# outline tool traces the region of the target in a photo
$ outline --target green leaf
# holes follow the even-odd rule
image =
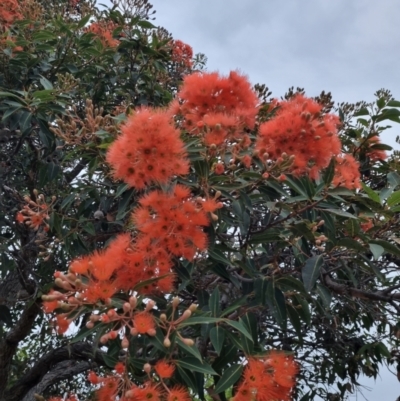
[[[301,322],[299,316],[298,310],[291,305],[292,304],[287,304],[286,307],[289,319],[299,338],[301,340],[303,336],[302,337],[301,326]]]
[[[178,373],[186,385],[188,387],[192,389],[196,392],[197,392],[197,387],[195,379],[191,370],[187,370],[182,368],[182,367],[177,364]]]
[[[195,345],[191,346],[187,345],[178,337],[176,337],[176,340],[175,340],[178,346],[179,347],[184,350],[187,354],[191,354],[192,355],[201,362],[202,362],[202,358],[200,353],[198,349]],[[162,338],[162,342],[164,337],[164,335]],[[164,348],[163,350],[165,351],[164,345],[163,347]]]
[[[224,319],[211,317],[202,316],[200,317],[192,317],[183,321],[183,322],[179,324],[180,329],[182,327],[190,326],[196,324],[209,324],[220,323],[224,321]]]
[[[87,222],[83,228],[83,230],[84,230],[91,235],[94,236],[96,235],[96,231],[93,223],[91,222]]]
[[[215,391],[217,394],[225,391],[231,387],[238,382],[238,381],[241,377],[244,367],[243,365],[239,364],[233,364],[233,365],[226,369],[225,370],[222,376],[218,382],[215,388]]]
[[[310,292],[319,276],[323,262],[323,258],[322,254],[317,256],[313,256],[306,261],[305,265],[302,270],[302,277],[306,291]]]
[[[375,202],[379,204],[381,204],[381,200],[378,193],[373,190],[367,186],[367,185],[362,182],[361,183],[362,187],[364,191],[365,192],[366,192],[369,198]]]
[[[317,288],[317,292],[321,298],[323,305],[327,308],[329,308],[332,300],[332,295],[330,291],[326,287],[321,284],[318,283],[316,287]]]
[[[254,288],[256,300],[258,303],[265,306],[267,301],[267,289],[269,281],[266,278],[262,277],[258,277],[254,282]]]
[[[391,207],[392,206],[396,205],[400,203],[400,191],[395,191],[397,192],[392,193],[387,200],[387,205]]]
[[[333,214],[343,217],[355,219],[357,219],[357,217],[352,214],[339,209],[333,209],[330,208],[326,209],[321,209],[321,211],[327,212]],[[378,197],[379,199],[379,194]]]
[[[310,325],[311,321],[311,315],[309,305],[307,301],[299,294],[297,294],[293,296],[293,302],[296,307],[297,312],[298,311],[299,315],[302,319],[307,325]]]
[[[90,13],[89,15],[88,13],[87,15],[80,19],[80,20],[77,25],[77,28],[78,30],[84,27],[85,27],[85,26],[89,21],[91,17]]]
[[[209,257],[212,259],[222,263],[226,265],[230,265],[231,263],[229,259],[227,259],[223,253],[217,249],[213,249],[208,251]]]
[[[187,369],[190,371],[202,373],[206,374],[217,375],[217,374],[211,366],[205,362],[199,362],[196,358],[188,357],[184,357],[186,358],[181,358],[176,361],[176,365],[181,367],[182,368]]]
[[[396,172],[391,172],[387,174],[388,183],[389,182],[391,186],[396,187],[399,185],[400,185],[400,175]]]
[[[271,314],[282,328],[285,328],[287,319],[286,305],[284,296],[281,290],[275,288],[273,281],[269,281],[267,289],[267,303],[269,307]]]
[[[385,249],[380,245],[371,243],[370,242],[369,247],[373,255],[375,260],[378,260],[381,255],[385,252]]]
[[[331,183],[334,177],[335,171],[335,158],[332,158],[330,162],[328,167],[325,170],[323,176],[323,181],[327,187],[328,186],[331,184]]]
[[[244,326],[241,322],[234,321],[229,319],[223,319],[224,322],[232,327],[238,331],[250,340],[253,341],[252,336]]]
[[[49,80],[42,76],[41,75],[40,82],[44,88],[46,90],[50,90],[54,89],[52,84]]]
[[[396,246],[392,244],[387,241],[383,240],[379,240],[373,239],[375,240],[370,240],[370,244],[376,244],[382,246],[387,252],[397,256],[400,256],[400,249]]]
[[[275,285],[281,289],[282,290],[295,290],[301,293],[306,296],[307,295],[307,291],[306,291],[303,283],[299,280],[292,276],[282,276],[276,280]]]
[[[395,100],[391,100],[385,105],[388,107],[400,107],[400,101]]]
[[[218,355],[220,355],[220,353],[223,347],[226,335],[226,330],[219,326],[215,326],[217,327],[213,327],[210,331],[210,339],[213,346]]]
[[[365,248],[359,241],[349,238],[341,238],[341,239],[337,241],[336,246],[341,247],[345,247],[349,249],[353,249],[360,252],[365,252]]]
[[[355,237],[359,232],[360,230],[360,225],[358,221],[359,220],[352,219],[350,219],[346,221],[345,226],[349,236],[351,237]]]
[[[212,316],[214,317],[218,317],[220,314],[220,293],[218,287],[216,287],[210,297],[209,302],[209,306],[211,313]]]

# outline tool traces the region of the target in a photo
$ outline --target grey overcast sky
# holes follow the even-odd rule
[[[338,102],[346,101],[353,102],[360,100],[373,101],[375,91],[382,88],[389,89],[395,98],[400,100],[400,0],[200,0],[150,0],[156,11],[155,24],[165,27],[174,37],[191,45],[195,53],[203,53],[208,57],[207,70],[225,73],[237,69],[248,75],[252,83],[265,83],[277,98],[282,96],[290,86],[304,87],[309,96],[317,95],[323,90],[332,92],[334,100]],[[373,391],[363,390],[364,397],[370,401],[395,401],[400,394],[400,384],[394,375],[383,369],[382,376],[377,381],[366,379],[360,380]],[[384,139],[398,148],[393,139],[400,131],[395,125]],[[362,394],[351,396],[350,400],[364,400]]]

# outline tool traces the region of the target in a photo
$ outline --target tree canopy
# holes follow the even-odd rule
[[[400,120],[400,105],[386,89],[377,91],[374,103],[335,104],[329,92],[310,99],[301,87],[275,99],[264,84],[251,85],[247,77],[233,70],[227,77],[205,69],[205,55],[193,55],[191,47],[154,24],[152,7],[147,0],[115,0],[110,7],[100,7],[90,0],[2,0],[0,10],[0,401],[115,400],[216,400],[255,401],[284,400],[343,400],[358,389],[361,374],[376,378],[382,366],[397,361],[400,332],[400,275],[400,154],[380,140],[382,132]]]

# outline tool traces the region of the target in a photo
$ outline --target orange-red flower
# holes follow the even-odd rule
[[[206,144],[222,145],[228,140],[241,138],[244,134],[244,127],[254,128],[258,99],[246,77],[236,72],[231,72],[228,77],[222,77],[217,73],[196,73],[185,77],[181,89],[177,95],[178,100],[171,105],[171,113],[181,118],[182,127],[192,134],[197,135],[202,135]]]
[[[174,373],[175,369],[175,366],[170,363],[169,363],[164,360],[159,360],[155,365],[155,370],[159,377],[163,379],[167,378],[171,378]]]
[[[149,332],[151,330],[155,330],[155,321],[153,315],[147,312],[139,312],[134,315],[133,320],[133,325],[139,334],[145,334]]]
[[[385,151],[380,149],[376,149],[376,145],[380,145],[380,140],[378,136],[372,136],[367,142],[366,156],[372,161],[385,160],[386,160],[388,156],[386,152]]]
[[[89,26],[85,29],[87,33],[88,32],[92,33],[98,37],[102,43],[104,47],[115,47],[119,45],[119,40],[113,38],[112,33],[116,26],[113,22],[109,21],[100,21],[98,22],[94,22]]]
[[[268,159],[276,161],[284,152],[289,156],[293,155],[294,159],[291,171],[297,175],[309,174],[311,178],[317,178],[320,171],[328,166],[332,158],[341,152],[341,143],[337,134],[338,117],[332,114],[322,114],[322,106],[313,100],[302,95],[298,95],[290,100],[279,103],[279,108],[274,118],[260,125],[259,135],[255,147],[260,156],[267,154]]]
[[[23,15],[21,13],[20,7],[17,0],[2,0],[0,3],[0,27],[8,28],[11,25],[17,20],[23,19]]]
[[[291,398],[291,393],[295,384],[296,376],[298,372],[298,367],[291,356],[289,356],[282,352],[272,351],[268,358],[250,359],[243,372],[243,380],[237,390],[234,400],[239,401],[255,400],[258,401],[269,401],[274,400],[289,401]]]
[[[349,189],[357,189],[361,188],[360,180],[359,163],[355,160],[353,156],[348,154],[336,156],[335,174],[332,183],[335,187],[340,185]]]
[[[207,241],[206,234],[202,231],[202,226],[209,226],[209,221],[203,209],[191,198],[189,189],[180,185],[176,185],[172,193],[166,193],[159,191],[150,192],[139,201],[140,207],[135,210],[132,216],[134,222],[140,233],[137,243],[138,249],[151,251],[156,246],[167,251],[171,254],[177,256],[182,256],[191,261],[197,251],[206,249]]]
[[[193,62],[192,61],[193,55],[193,51],[191,46],[179,40],[173,40],[171,44],[172,46],[172,61],[176,63],[180,64],[187,68],[193,67],[192,66]]]
[[[167,396],[167,401],[191,401],[192,399],[189,394],[187,390],[182,386],[177,385],[171,388]]]
[[[130,391],[132,391],[132,399],[135,400],[157,401],[161,401],[161,392],[153,383],[149,382],[145,383],[144,387],[136,387]]]
[[[121,128],[122,135],[113,143],[107,154],[107,160],[113,168],[115,178],[122,179],[131,186],[140,189],[154,182],[159,183],[167,183],[173,176],[187,174],[189,170],[189,165],[187,160],[183,142],[180,138],[180,132],[171,125],[170,116],[161,110],[155,110],[148,108],[142,108],[129,117],[127,121]]]

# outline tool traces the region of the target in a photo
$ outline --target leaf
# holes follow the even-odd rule
[[[365,252],[365,248],[359,241],[349,238],[341,238],[341,239],[337,241],[336,246],[341,247],[345,247],[349,249],[353,249],[360,252]]]
[[[244,366],[239,364],[233,364],[233,365],[226,369],[217,384],[215,388],[215,392],[218,394],[223,392],[231,387],[235,384],[237,383],[241,376],[244,368]]]
[[[387,174],[388,183],[389,182],[391,186],[396,187],[399,185],[400,185],[400,175],[396,172],[391,172]]]
[[[369,243],[372,244],[376,244],[382,246],[385,250],[386,251],[394,255],[399,256],[400,256],[400,249],[396,246],[392,244],[387,241],[383,240],[370,240]]]
[[[299,338],[300,339],[302,339],[301,324],[301,322],[299,316],[298,310],[291,305],[292,304],[287,304],[286,306],[289,319]]]
[[[192,355],[201,362],[202,362],[202,358],[200,353],[198,349],[195,345],[191,346],[187,345],[178,337],[176,337],[176,340],[175,340],[178,346],[179,347],[184,350],[187,354],[191,354]],[[165,349],[162,342],[162,344],[163,348],[164,348],[163,351],[165,351]],[[162,340],[163,342],[164,335],[162,338]]]
[[[286,324],[287,316],[286,310],[285,299],[283,293],[279,289],[275,288],[273,281],[269,281],[267,289],[267,303],[269,307],[271,314],[282,328],[285,328]]]
[[[373,255],[375,260],[378,260],[380,256],[384,253],[385,249],[380,245],[371,243],[370,242],[369,247]]]
[[[217,327],[213,327],[210,331],[210,339],[213,346],[218,355],[220,355],[220,353],[223,347],[225,338],[226,336],[226,330],[219,326],[215,326]]]
[[[322,302],[326,308],[329,308],[332,300],[332,295],[328,289],[329,288],[327,288],[321,284],[317,284],[316,289],[317,287],[317,292],[321,298]]]
[[[50,90],[54,89],[52,83],[44,77],[42,76],[41,75],[40,82],[44,88],[46,90]]]
[[[178,373],[184,382],[187,386],[195,391],[197,391],[197,387],[193,373],[189,370],[184,369],[177,364],[176,364],[178,369]]]
[[[211,313],[212,316],[214,317],[218,317],[220,314],[220,293],[218,287],[216,287],[210,297],[209,302],[209,306]]]
[[[253,341],[251,334],[248,331],[243,325],[242,323],[228,319],[224,319],[224,322],[236,329],[238,331],[250,340]]]
[[[330,208],[326,209],[319,209],[322,211],[334,214],[339,216],[344,217],[355,219],[357,219],[357,217],[352,214],[339,209],[333,209]],[[378,196],[379,198],[379,195]]]
[[[254,282],[254,288],[256,300],[258,303],[265,306],[266,304],[266,299],[268,282],[270,282],[264,277],[258,277]]]
[[[396,205],[400,203],[400,191],[395,191],[397,192],[392,193],[387,200],[387,205],[391,207],[392,206]]]
[[[367,186],[367,185],[362,182],[361,183],[362,187],[364,191],[365,192],[366,192],[369,198],[375,202],[379,204],[381,204],[381,200],[378,193],[373,190]]]
[[[223,253],[217,249],[213,249],[215,250],[209,250],[208,253],[210,258],[220,262],[226,265],[230,265],[231,263],[229,259],[227,259]]]
[[[190,371],[202,373],[206,374],[217,375],[217,374],[211,366],[205,362],[199,362],[196,358],[188,357],[184,357],[186,358],[181,358],[176,361],[176,365],[181,367]]]
[[[306,261],[305,265],[302,270],[302,277],[306,291],[310,292],[319,276],[323,262],[323,258],[322,254],[317,256],[313,256]]]
[[[192,317],[183,321],[183,322],[179,324],[179,328],[189,326],[196,324],[207,324],[220,323],[226,319],[217,318],[211,317],[206,317],[202,316],[200,317]]]
[[[334,177],[335,171],[335,158],[332,158],[330,162],[328,167],[325,169],[322,179],[323,177],[323,181],[327,187],[328,186],[331,184],[331,183]]]

